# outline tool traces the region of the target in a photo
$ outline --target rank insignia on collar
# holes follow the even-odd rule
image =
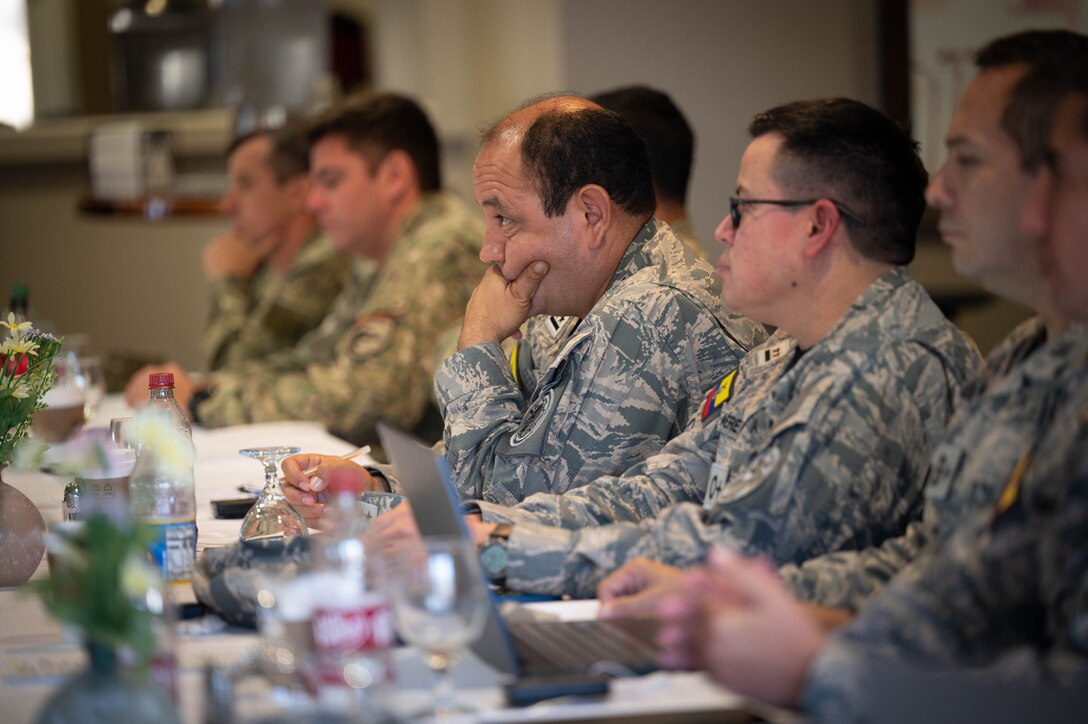
[[[702,419],[704,420],[731,397],[734,379],[737,373],[736,368],[724,377],[720,384],[710,390],[705,401],[702,412]]]

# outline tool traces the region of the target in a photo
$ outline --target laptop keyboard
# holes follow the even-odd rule
[[[651,620],[633,620],[597,620],[571,622],[549,621],[509,621],[510,632],[514,639],[519,657],[526,672],[532,674],[568,673],[585,672],[596,663],[611,662],[639,674],[655,670],[657,649],[653,643],[657,624]]]

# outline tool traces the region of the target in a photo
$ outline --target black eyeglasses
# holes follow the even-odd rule
[[[758,204],[765,204],[786,207],[794,207],[810,205],[824,199],[797,200],[742,199],[730,196],[729,203],[729,211],[733,229],[739,228],[742,216],[741,207],[745,205]],[[860,219],[841,204],[834,201],[830,201],[842,215],[859,225],[865,225]]]

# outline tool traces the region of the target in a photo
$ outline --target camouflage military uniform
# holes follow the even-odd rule
[[[540,318],[528,327],[527,338],[515,348],[512,366],[498,344],[480,344],[461,351],[439,365],[434,384],[445,422],[444,440],[454,480],[465,497],[512,504],[529,494],[546,491],[562,493],[603,475],[619,473],[652,453],[696,419],[705,390],[766,335],[760,325],[722,309],[710,266],[696,261],[666,224],[652,219],[640,231],[623,256],[606,292],[584,319],[564,318],[561,328],[543,331],[552,318]]]
[[[227,277],[211,282],[209,288],[209,315],[204,334],[204,346],[209,369],[216,369],[263,357],[283,349],[293,347],[300,338],[319,324],[342,289],[349,272],[350,262],[332,247],[328,239],[315,234],[304,243],[290,267],[280,274],[263,264],[249,280]]]
[[[846,721],[856,717],[870,663],[889,656],[910,661],[934,671],[954,667],[971,671],[987,680],[1076,686],[1088,680],[1088,388],[1082,376],[1075,388],[1054,396],[1057,409],[1048,433],[1040,438],[1004,483],[995,503],[966,521],[946,543],[929,549],[867,604],[855,621],[832,638],[812,666],[804,703],[819,720]]]
[[[601,577],[637,555],[685,567],[701,560],[711,542],[725,542],[750,554],[764,554],[777,564],[800,561],[832,551],[870,546],[899,533],[920,512],[922,472],[967,383],[976,376],[981,365],[976,350],[944,317],[902,267],[885,274],[860,295],[824,339],[803,354],[781,330],[751,354],[711,392],[704,407],[706,419],[669,443],[660,453],[616,478],[604,478],[562,496],[534,495],[514,509],[480,503],[485,520],[514,522],[506,584],[517,590],[590,596]]]
[[[688,216],[684,216],[670,223],[670,225],[673,230],[680,238],[683,243],[696,254],[697,257],[704,260],[708,260],[706,252],[700,243],[694,232],[694,228]]]
[[[334,434],[359,443],[373,440],[373,422],[380,417],[409,430],[418,424],[428,404],[437,335],[459,316],[485,268],[477,259],[482,237],[482,221],[461,202],[445,194],[430,194],[407,216],[390,255],[375,275],[356,263],[350,280],[321,325],[301,340],[295,349],[209,376],[215,393],[196,408],[198,422],[209,427],[285,419],[321,420]]]
[[[781,568],[780,574],[799,598],[831,606],[857,608],[918,554],[924,545],[940,544],[977,511],[990,507],[1021,457],[1049,428],[1056,398],[1068,393],[1068,387],[1084,376],[1088,353],[1088,330],[1075,324],[1065,335],[1045,345],[1046,331],[1041,321],[1033,318],[1019,327],[987,359],[987,370],[972,401],[959,410],[932,456],[926,486],[926,503],[922,519],[911,523],[903,536],[883,542],[878,548],[840,552]]]

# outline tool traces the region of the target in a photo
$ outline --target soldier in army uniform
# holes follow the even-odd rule
[[[1088,397],[1088,386],[1081,381],[1051,398],[1055,410],[1045,434],[1037,435],[986,507],[958,522],[958,531],[927,549],[864,607],[851,624],[831,636],[766,567],[730,554],[716,553],[710,569],[690,573],[679,586],[680,596],[661,603],[666,662],[675,665],[704,665],[731,687],[780,704],[804,703],[813,719],[832,721],[870,720],[880,716],[882,701],[873,696],[890,670],[900,688],[912,667],[955,677],[965,685],[941,706],[956,707],[956,696],[969,696],[976,717],[987,720],[991,712],[1010,718],[1008,707],[996,712],[987,703],[1010,685],[1019,686],[1018,720],[1030,720],[1033,710],[1056,698],[1064,702],[1065,718],[1088,711],[1083,688],[1088,679]],[[1019,207],[1021,229],[1036,241],[1054,310],[1080,324],[1088,323],[1088,298],[1083,279],[1088,270],[1085,212],[1088,205],[1088,66],[1084,36],[1060,38],[1044,37],[1049,49],[1065,41],[1065,51],[1022,68],[1014,93],[1035,108],[1033,116],[1053,119],[1046,165],[1034,178]],[[914,674],[910,686],[928,688],[937,680]],[[1026,127],[1045,134],[1050,122]]]
[[[439,365],[434,382],[445,424],[444,441],[454,480],[464,496],[512,504],[535,492],[563,493],[601,476],[619,473],[653,453],[698,418],[704,393],[766,335],[761,326],[722,308],[711,267],[693,257],[667,225],[653,217],[654,194],[643,143],[620,118],[580,98],[556,97],[531,104],[497,123],[485,136],[474,169],[475,194],[489,222],[481,258],[494,265],[478,286],[466,310],[456,354]],[[508,363],[500,342],[514,334],[530,315],[566,315],[539,317],[540,325],[557,324],[545,333],[531,326]],[[307,456],[285,464],[287,479],[316,460]],[[534,277],[536,263],[547,269]]]
[[[320,119],[309,131],[312,189],[307,203],[336,247],[376,266],[376,272],[357,264],[348,283],[319,327],[301,340],[296,348],[210,375],[197,386],[176,364],[166,369],[175,373],[175,395],[197,423],[211,427],[270,420],[303,419],[320,421],[340,437],[362,443],[373,439],[373,422],[380,417],[412,430],[424,419],[433,367],[435,338],[462,310],[483,268],[477,259],[483,227],[463,203],[441,191],[437,138],[428,118],[411,99],[393,94],[374,94]],[[131,381],[126,395],[133,405],[145,400],[146,370]]]
[[[205,276],[209,283],[209,314],[203,337],[208,369],[218,369],[290,348],[305,334],[318,325],[341,290],[349,270],[349,261],[319,234],[313,218],[304,205],[309,188],[307,143],[298,129],[260,131],[237,138],[228,149],[229,189],[221,201],[221,208],[232,216],[232,231],[210,241],[202,255]]]
[[[1044,162],[1045,139],[1035,129],[1050,127],[1055,107],[1034,101],[1018,84],[1036,64],[1083,62],[1088,52],[1083,36],[1062,31],[1025,33],[995,41],[976,55],[979,73],[966,90],[948,131],[949,159],[933,179],[927,195],[932,206],[941,210],[940,228],[958,271],[991,291],[1037,311],[1040,315],[1020,326],[988,356],[985,373],[955,417],[931,458],[926,483],[926,503],[922,518],[910,524],[904,534],[875,547],[835,553],[783,567],[778,573],[801,600],[855,611],[927,546],[940,545],[974,512],[991,506],[1001,487],[1033,444],[1050,429],[1054,412],[1084,380],[1088,351],[1088,336],[1083,325],[1073,324],[1051,302],[1032,244],[1018,228],[1016,216]],[[605,579],[598,591],[610,615],[622,616],[653,608],[658,598],[672,590],[680,573],[640,560]],[[847,612],[823,612],[831,620],[849,617]]]
[[[502,120],[486,133],[474,167],[474,187],[488,224],[482,258],[494,265],[474,294],[463,323],[458,352],[440,365],[434,381],[445,421],[445,446],[454,480],[465,497],[513,504],[536,492],[564,493],[602,475],[618,473],[653,453],[697,418],[705,391],[765,336],[762,327],[722,307],[711,268],[693,257],[667,225],[653,217],[654,193],[642,141],[621,119],[579,98],[559,97],[531,104]],[[542,336],[531,328],[508,366],[499,344],[532,315],[565,315],[559,326]],[[546,262],[549,268],[535,289],[520,288],[534,263]],[[541,351],[539,338],[547,339],[552,348]],[[542,316],[541,325],[556,319]]]
[[[725,304],[780,329],[769,341],[752,352],[710,392],[704,404],[701,422],[666,445],[662,452],[618,477],[605,477],[561,496],[537,494],[513,508],[478,502],[483,518],[468,516],[478,541],[505,554],[488,556],[490,575],[516,590],[591,596],[601,577],[639,554],[674,563],[697,563],[712,542],[724,540],[747,551],[765,553],[779,563],[796,562],[834,550],[874,544],[902,530],[921,505],[921,469],[963,390],[979,369],[978,355],[901,266],[911,260],[926,178],[912,141],[881,113],[854,101],[838,99],[787,105],[757,116],[752,125],[753,139],[741,164],[737,197],[717,233],[727,247],[718,266]],[[371,528],[388,543],[412,532],[378,518]]]

